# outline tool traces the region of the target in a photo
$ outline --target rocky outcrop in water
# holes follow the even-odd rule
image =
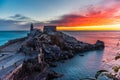
[[[73,37],[65,34],[65,33],[59,31],[55,31],[49,30],[47,30],[51,32],[47,32],[46,29],[44,33],[44,30],[42,33],[41,31],[37,29],[34,29],[29,33],[27,41],[24,43],[20,49],[20,51],[26,54],[28,54],[32,52],[34,52],[38,50],[39,50],[37,46],[41,47],[43,50],[44,55],[45,59],[48,59],[53,61],[54,60],[59,60],[68,59],[73,57],[75,53],[87,51],[93,50],[97,50],[104,49],[104,42],[99,40],[94,44],[90,44],[79,41]]]
[[[40,53],[40,49],[42,49],[42,53],[45,55],[41,58],[44,58],[44,62],[40,63],[38,63],[37,59],[35,59],[29,60],[24,62],[22,67],[18,72],[14,74],[13,80],[53,80],[55,78],[63,76],[53,71],[50,71],[48,70],[49,66],[54,67],[58,66],[57,65],[53,63],[56,61],[63,61],[71,58],[77,53],[93,50],[99,50],[104,49],[104,42],[99,40],[94,44],[85,43],[80,41],[79,41],[73,37],[66,34],[62,32],[56,30],[56,28],[54,25],[55,28],[51,28],[47,26],[46,27],[43,31],[38,30],[40,29],[35,29],[34,30],[33,25],[31,25],[31,30],[27,37],[19,39],[23,41],[19,50],[17,51],[27,55],[38,54]],[[14,42],[18,42],[16,40],[12,40],[14,41],[9,43],[9,44]]]

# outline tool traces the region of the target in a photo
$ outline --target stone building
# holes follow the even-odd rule
[[[43,32],[48,33],[57,31],[56,30],[56,26],[44,26],[43,31]]]
[[[31,32],[34,28],[33,24],[31,24],[30,26],[30,30]]]

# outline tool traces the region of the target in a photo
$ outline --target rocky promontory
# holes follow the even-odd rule
[[[38,29],[32,29],[28,35],[27,39],[25,41],[22,45],[19,51],[25,53],[27,56],[27,54],[31,54],[39,50],[39,48],[42,48],[42,52],[44,53],[44,56],[46,60],[59,60],[68,59],[72,57],[77,53],[88,51],[95,50],[99,50],[104,49],[104,42],[99,40],[97,40],[95,44],[83,43],[85,42],[79,41],[73,37],[66,34],[62,32],[58,31],[55,30],[57,29],[53,29],[57,27],[53,26],[49,26],[49,28],[44,27],[44,28],[43,32]]]
[[[53,71],[49,71],[49,66],[55,67],[58,66],[53,63],[56,61],[61,61],[72,58],[75,54],[80,53],[87,51],[96,50],[100,50],[104,49],[105,46],[103,41],[97,40],[95,44],[91,44],[82,42],[83,41],[78,41],[77,39],[62,32],[61,31],[57,31],[55,26],[44,26],[44,27],[43,31],[40,30],[32,27],[34,26],[32,24],[31,27],[29,34],[28,33],[27,37],[10,41],[10,42],[3,46],[1,47],[4,47],[13,43],[16,43],[18,41],[22,41],[19,48],[17,50],[18,53],[22,53],[28,56],[30,56],[35,54],[39,55],[34,59],[25,61],[24,60],[22,68],[17,71],[18,72],[14,74],[13,80],[23,80],[21,79],[27,80],[52,80],[54,78],[60,77],[63,75],[57,74],[57,73]],[[43,78],[44,76],[44,79]]]

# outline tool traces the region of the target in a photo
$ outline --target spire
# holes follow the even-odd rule
[[[32,31],[34,27],[32,23],[31,23],[30,27],[30,31]]]

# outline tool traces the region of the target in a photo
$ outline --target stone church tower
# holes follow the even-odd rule
[[[30,26],[30,30],[31,32],[34,28],[33,24],[31,24]]]

